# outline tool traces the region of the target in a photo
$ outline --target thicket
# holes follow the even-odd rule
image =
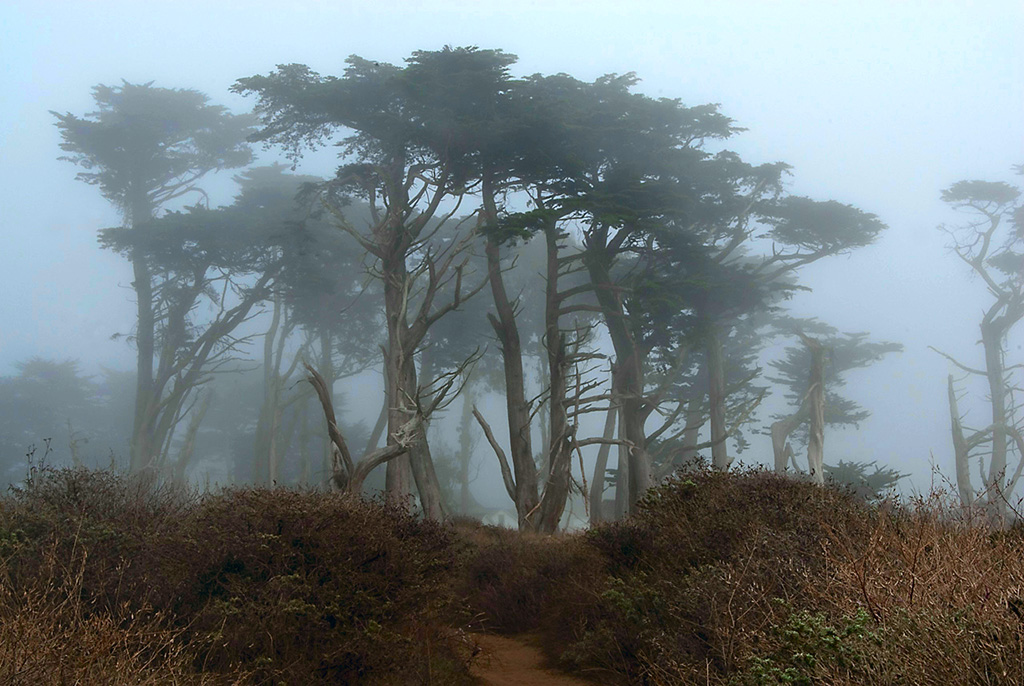
[[[470,645],[449,619],[451,600],[448,581],[456,560],[451,529],[417,519],[404,509],[315,491],[240,489],[199,497],[179,489],[155,488],[105,472],[44,469],[0,502],[0,683],[388,683],[459,683],[466,680]]]
[[[239,489],[201,496],[100,472],[44,469],[0,500],[0,683],[272,684],[294,683],[467,684],[476,649],[471,632],[536,633],[552,658],[571,671],[610,684],[1024,684],[1024,529],[995,530],[936,496],[902,504],[869,505],[836,490],[760,472],[685,474],[650,492],[634,517],[577,534],[541,536],[463,522],[432,524],[398,508],[316,491]]]
[[[867,505],[850,494],[758,471],[732,474],[704,471],[678,477],[648,494],[636,516],[561,539],[515,538],[512,546],[499,537],[481,549],[463,578],[494,630],[539,631],[549,655],[570,670],[609,684],[716,684],[736,686],[759,684],[1024,684],[1024,538],[1022,530],[995,531],[936,496],[905,504]],[[519,590],[530,579],[529,594]]]

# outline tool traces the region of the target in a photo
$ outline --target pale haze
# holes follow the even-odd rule
[[[0,376],[15,374],[16,362],[35,356],[78,360],[88,374],[104,368],[133,370],[135,350],[115,333],[130,333],[135,315],[129,262],[97,247],[96,232],[121,220],[96,188],[75,180],[76,168],[58,159],[60,137],[50,110],[81,115],[94,110],[93,85],[154,82],[156,87],[197,89],[238,114],[254,103],[227,90],[239,78],[268,73],[279,64],[302,63],[323,74],[340,74],[349,55],[398,64],[413,52],[451,45],[500,49],[518,56],[512,75],[565,73],[590,82],[603,74],[636,72],[641,94],[680,99],[686,104],[720,103],[722,112],[748,130],[726,144],[751,163],[783,161],[793,166],[788,190],[820,200],[835,199],[875,214],[889,226],[875,245],[821,261],[800,273],[809,288],[789,303],[793,314],[817,317],[844,332],[870,332],[872,339],[902,342],[905,351],[849,375],[848,395],[873,414],[857,429],[828,432],[826,460],[877,461],[911,475],[903,490],[928,490],[934,465],[951,478],[953,471],[945,381],[951,365],[928,347],[935,346],[973,365],[983,364],[977,324],[986,301],[985,287],[950,253],[938,225],[959,220],[940,199],[940,192],[961,178],[1020,183],[1011,168],[1024,161],[1024,3],[951,1],[895,2],[223,2],[16,2],[0,1],[0,160],[0,219]],[[482,442],[477,493],[504,497],[494,460]],[[333,173],[335,154],[329,149],[305,156],[296,171],[323,176]],[[229,204],[235,189],[227,172],[206,181],[214,204]],[[742,462],[771,464],[769,438],[754,434]],[[372,422],[380,390],[353,388],[346,393],[373,396],[365,416]],[[1009,347],[1008,366],[1024,362],[1019,336]],[[769,398],[754,424],[764,427],[779,401]],[[280,158],[278,150],[258,151],[263,164]],[[983,408],[977,408],[974,424],[984,424]]]

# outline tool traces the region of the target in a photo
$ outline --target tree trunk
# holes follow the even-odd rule
[[[304,487],[309,487],[312,483],[312,462],[309,449],[309,400],[303,400],[299,410],[300,414],[300,423],[298,428],[299,434],[299,445],[300,467],[299,483]]]
[[[974,504],[975,495],[969,469],[969,447],[964,434],[954,386],[953,375],[947,375],[947,389],[955,463],[955,471],[958,491],[961,503],[964,508],[971,508]]]
[[[804,419],[803,411],[801,411],[771,424],[770,432],[773,450],[775,473],[782,475],[788,471],[788,466],[792,453],[792,449],[788,442],[788,438]]]
[[[981,329],[986,365],[985,370],[989,387],[992,423],[991,452],[988,474],[987,497],[992,515],[1001,521],[1006,515],[1006,498],[1008,494],[1004,491],[1007,480],[1007,433],[1004,427],[1008,420],[1006,401],[1007,392],[1004,371],[1002,340],[1005,332],[999,325],[997,320],[983,322]]]
[[[629,474],[629,452],[628,447],[620,443],[617,448],[617,469],[615,503],[615,519],[620,521],[626,517],[630,510],[629,485],[630,481]],[[618,436],[621,440],[624,436],[623,414],[620,406],[618,413]]]
[[[334,374],[333,351],[333,336],[324,328],[319,332],[320,344],[320,353],[319,372],[333,398]],[[329,489],[333,472],[333,450],[330,438],[325,436],[323,445],[322,460],[322,466],[324,477],[324,485]]]
[[[499,246],[494,240],[488,239],[485,248],[488,266],[488,274],[497,316],[489,315],[489,320],[501,346],[506,390],[505,397],[512,467],[514,474],[515,502],[520,530],[534,529],[537,519],[530,519],[535,513],[539,498],[538,494],[537,469],[534,461],[531,440],[531,409],[526,397],[521,342],[513,304],[508,299],[501,270]],[[492,198],[485,187],[484,199],[489,221],[497,221]]]
[[[470,478],[470,467],[472,458],[473,442],[470,428],[473,420],[472,413],[475,397],[472,386],[467,385],[463,390],[463,396],[462,411],[460,421],[459,436],[460,444],[458,466],[459,471],[458,475],[460,491],[459,510],[460,515],[468,515],[471,505]]]
[[[588,248],[584,259],[615,351],[618,388],[621,400],[621,427],[629,444],[628,456],[629,468],[629,505],[631,512],[651,485],[650,460],[647,452],[645,427],[650,411],[645,402],[644,362],[646,356],[627,325],[627,314],[618,288],[611,277],[609,261],[602,241],[596,239]]]
[[[709,384],[708,389],[710,412],[710,438],[712,442],[712,465],[714,469],[725,471],[729,469],[732,461],[728,454],[727,437],[727,430],[725,420],[725,395],[724,364],[721,339],[718,332],[714,325],[710,325],[707,334],[706,347],[706,355]]]
[[[443,496],[433,463],[427,439],[427,418],[417,425],[415,439],[411,442],[408,458],[413,478],[419,494],[421,507],[426,518],[433,521],[440,521],[444,519],[447,509],[443,501]],[[410,361],[407,367],[408,378],[407,383],[407,388],[418,389],[416,373],[414,362]]]
[[[382,403],[381,409],[377,419],[369,437],[367,443],[364,453],[369,453],[376,449],[379,444],[387,424],[388,416],[388,405],[386,396]]]
[[[694,393],[687,401],[686,420],[682,436],[682,449],[680,455],[682,466],[687,469],[695,467],[699,456],[697,448],[700,430],[704,423],[704,417],[702,412],[701,403],[703,399],[703,393]]]
[[[612,395],[613,399],[607,412],[603,433],[603,438],[607,441],[600,445],[589,494],[590,516],[591,526],[599,524],[606,520],[607,516],[604,510],[604,501],[605,479],[609,454],[611,447],[611,440],[614,439],[618,412],[618,408],[615,403],[615,394],[613,389]]]
[[[275,441],[280,422],[280,386],[278,375],[277,360],[275,356],[278,334],[281,324],[283,306],[279,296],[274,299],[272,319],[264,336],[263,347],[263,397],[255,435],[253,476],[256,483],[270,486],[276,478],[275,469]]]
[[[825,394],[824,365],[825,349],[818,340],[807,337],[802,337],[812,354],[812,359],[809,396],[809,408],[810,420],[808,450],[808,465],[812,481],[819,484],[824,484],[823,454],[824,450],[824,428]]]
[[[196,440],[201,423],[209,407],[211,399],[211,393],[207,392],[198,407],[194,409],[173,470],[173,482],[180,485],[186,483],[185,475],[189,464],[194,454]]]
[[[554,224],[545,227],[546,246],[545,341],[547,350],[549,386],[548,410],[550,441],[547,447],[548,461],[545,481],[536,526],[539,531],[550,533],[558,529],[569,494],[572,441],[566,406],[567,365],[565,336],[561,330],[559,311],[562,303],[558,293],[559,263],[559,232]]]
[[[155,320],[152,275],[148,262],[143,254],[132,254],[133,279],[132,286],[136,295],[137,316],[135,336],[137,356],[136,392],[132,435],[129,442],[129,470],[132,474],[149,472],[149,478],[156,478],[155,465],[161,446],[155,434],[159,401],[154,378],[155,340]],[[145,191],[130,191],[128,220],[133,230],[151,219],[155,209],[150,202]]]

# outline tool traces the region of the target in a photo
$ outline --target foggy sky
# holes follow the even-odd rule
[[[939,200],[940,190],[963,178],[1016,181],[1009,168],[1024,161],[1024,3],[949,1],[895,2],[433,2],[13,2],[0,4],[0,160],[0,214],[4,239],[0,247],[0,375],[14,373],[13,363],[31,356],[80,359],[85,370],[133,368],[134,350],[109,336],[131,331],[134,315],[128,262],[96,246],[96,229],[119,224],[119,217],[95,188],[74,180],[75,167],[59,160],[59,134],[48,111],[92,112],[91,86],[129,80],[173,88],[196,88],[239,113],[253,104],[226,91],[237,78],[268,72],[281,63],[304,63],[324,74],[339,74],[350,53],[396,64],[415,50],[468,45],[502,49],[520,56],[513,75],[566,72],[585,81],[610,72],[636,72],[642,80],[638,90],[652,96],[679,97],[689,106],[713,101],[748,131],[727,144],[751,163],[785,161],[794,167],[789,189],[795,194],[842,201],[876,214],[891,227],[875,245],[801,271],[801,282],[814,288],[791,302],[795,314],[818,317],[844,331],[870,331],[874,340],[901,341],[907,350],[849,378],[849,395],[874,413],[858,430],[826,435],[826,460],[877,460],[913,474],[913,486],[927,489],[931,455],[948,476],[953,474],[945,391],[948,363],[927,348],[931,344],[974,364],[981,359],[977,324],[986,301],[984,288],[947,250],[938,223],[959,221]],[[333,152],[309,155],[297,171],[325,176],[334,170]],[[768,438],[756,436],[744,460],[771,460]],[[210,183],[216,204],[230,202],[234,189],[225,176]],[[1024,361],[1016,340],[1007,364]],[[277,158],[272,150],[260,156],[263,164]]]

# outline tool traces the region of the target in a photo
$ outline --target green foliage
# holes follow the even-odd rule
[[[245,139],[252,130],[253,119],[247,115],[231,115],[222,107],[208,104],[208,97],[196,91],[154,87],[151,83],[133,84],[125,82],[120,86],[97,85],[92,92],[98,110],[82,117],[54,112],[62,139],[61,148],[70,153],[65,159],[85,168],[76,178],[101,188],[103,195],[133,220],[146,220],[154,208],[195,188],[192,184],[210,171],[240,167],[249,163],[253,157]]]
[[[769,657],[752,656],[746,669],[729,681],[737,686],[775,686],[779,685],[810,686],[822,682],[822,665],[828,665],[829,669],[841,671],[847,679],[864,678],[869,660],[877,658],[877,648],[882,642],[882,633],[872,629],[871,618],[866,611],[860,610],[850,617],[841,617],[834,625],[823,613],[813,613],[805,610],[792,612],[784,624],[772,627],[770,639],[779,645]]]
[[[881,500],[893,491],[898,481],[906,476],[893,469],[886,467],[879,467],[876,462],[845,462],[841,460],[836,466],[824,465],[825,476],[829,482],[846,489],[858,497],[870,502]]]
[[[112,451],[120,452],[131,421],[125,398],[132,380],[109,370],[99,378],[83,375],[76,360],[59,361],[40,358],[31,358],[15,364],[17,374],[0,378],[0,483],[18,482],[26,477],[26,455],[35,447],[34,461],[49,451],[47,462],[66,466],[72,463],[72,452],[88,466],[108,465]]]

